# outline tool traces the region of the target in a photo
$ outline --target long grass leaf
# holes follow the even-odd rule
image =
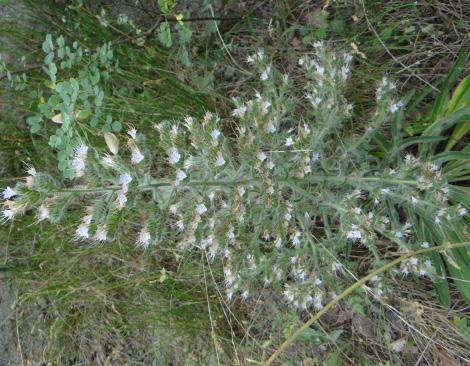
[[[442,163],[454,160],[465,160],[470,162],[470,152],[452,151],[446,151],[448,152],[443,152],[436,155],[431,158],[431,160],[435,162]]]

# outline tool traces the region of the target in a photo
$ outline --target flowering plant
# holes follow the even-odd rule
[[[246,299],[261,286],[271,286],[299,309],[320,308],[341,289],[336,277],[346,270],[341,259],[352,246],[365,246],[372,254],[374,267],[385,262],[384,247],[394,246],[397,251],[404,252],[463,237],[467,208],[455,199],[462,191],[450,182],[445,172],[449,160],[435,161],[432,146],[442,139],[436,126],[420,137],[404,138],[402,127],[404,101],[396,101],[393,97],[395,85],[384,77],[376,92],[376,109],[364,131],[345,132],[344,126],[351,118],[353,106],[348,104],[343,94],[350,72],[352,55],[331,52],[322,44],[316,43],[313,56],[302,57],[298,64],[305,76],[304,88],[300,97],[288,75],[281,75],[261,50],[246,60],[258,70],[263,89],[250,100],[234,99],[233,116],[223,119],[209,111],[200,122],[189,116],[183,121],[158,123],[159,144],[157,149],[131,126],[127,132],[127,149],[118,153],[116,137],[109,133],[107,141],[113,154],[104,154],[81,139],[74,150],[71,162],[76,180],[73,186],[65,185],[51,176],[29,167],[27,180],[4,190],[3,222],[34,209],[38,221],[58,222],[74,204],[86,205],[83,216],[75,231],[75,239],[103,243],[132,235],[137,246],[148,249],[154,246],[170,246],[173,250],[202,252],[208,261],[218,260],[223,263],[227,301],[237,294]],[[423,258],[411,258],[394,271],[397,276],[427,276],[435,282],[443,300],[446,290],[442,279],[447,269],[457,278],[469,278],[470,270],[465,253],[454,249],[442,259],[438,254]],[[387,293],[387,282],[384,278],[375,278],[370,284],[376,297]],[[391,121],[391,142],[382,133],[383,126]],[[469,301],[467,283],[457,284]],[[413,154],[409,147],[417,144],[419,148]],[[370,152],[379,147],[380,157]]]

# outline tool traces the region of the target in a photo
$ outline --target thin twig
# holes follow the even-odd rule
[[[19,309],[15,309],[15,326],[16,330],[17,342],[18,353],[20,354],[21,360],[21,364],[24,364],[23,351],[21,345],[21,339],[19,331],[19,327],[18,322],[19,324],[18,313]]]
[[[158,15],[158,18],[154,24],[146,31],[133,37],[131,32],[126,35],[126,39],[119,39],[111,42],[112,45],[123,44],[131,41],[135,41],[142,38],[147,38],[151,36],[156,30],[164,21],[169,22],[181,22],[181,21],[185,22],[208,21],[216,21],[237,20],[241,20],[241,17],[235,18],[213,17],[201,17],[182,19],[178,19],[171,17],[166,17],[162,15]]]
[[[233,314],[230,310],[229,306],[224,302],[223,296],[220,290],[214,275],[213,274],[208,256],[206,251],[204,251],[205,259],[206,259],[210,274],[215,287],[216,291],[220,297],[221,304],[221,308],[228,323],[230,328],[231,334],[231,341],[233,348],[235,357],[237,361],[237,365],[241,365],[237,350],[234,340],[235,334],[232,326],[232,322],[229,316],[226,312],[224,308],[224,304],[233,316]]]

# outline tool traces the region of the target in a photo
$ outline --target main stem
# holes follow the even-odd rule
[[[392,179],[374,176],[370,177],[316,175],[308,178],[286,178],[278,179],[277,182],[284,183],[304,184],[329,182],[343,184],[356,185],[362,182],[378,182],[392,184],[417,185],[416,180],[398,179]],[[263,181],[259,178],[248,178],[250,179],[228,180],[202,181],[191,181],[186,184],[181,184],[181,187],[187,186],[191,187],[204,186],[219,186],[217,187],[257,184]],[[57,192],[94,193],[108,191],[116,191],[122,188],[120,186],[112,185],[114,186],[87,188],[67,188],[55,190]],[[170,181],[155,181],[150,183],[137,186],[137,189],[141,191],[145,191],[160,187],[170,187],[174,185],[174,182]]]
[[[391,268],[401,262],[411,257],[427,253],[458,248],[470,245],[470,241],[462,242],[453,244],[447,243],[438,246],[422,249],[407,253],[379,268],[370,273],[350,286],[334,299],[327,304],[324,308],[314,315],[282,343],[263,365],[268,366],[272,364],[277,357],[290,345],[308,328],[333,307],[358,288],[365,284],[369,280],[375,276]]]

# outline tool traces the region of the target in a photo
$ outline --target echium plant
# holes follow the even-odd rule
[[[350,73],[351,55],[328,51],[323,44],[315,44],[314,55],[300,58],[299,66],[305,74],[304,89],[301,96],[289,77],[278,72],[261,50],[247,59],[259,72],[262,89],[250,100],[235,99],[232,116],[224,120],[209,111],[201,121],[188,116],[184,121],[157,124],[160,142],[148,141],[131,126],[126,137],[128,149],[121,154],[109,155],[83,143],[74,149],[72,160],[76,182],[71,188],[30,166],[26,182],[4,190],[3,221],[35,209],[38,221],[58,222],[74,204],[86,206],[75,232],[75,240],[103,243],[128,237],[131,231],[135,244],[147,250],[154,246],[169,246],[182,251],[202,252],[206,260],[223,262],[227,300],[236,295],[246,298],[261,286],[271,286],[299,309],[321,309],[329,298],[340,290],[337,278],[345,269],[338,257],[352,246],[365,246],[371,251],[375,267],[384,263],[383,242],[402,253],[435,244],[444,239],[451,223],[462,225],[467,208],[449,201],[452,188],[447,182],[439,164],[421,160],[400,148],[379,159],[370,153],[381,127],[399,113],[404,102],[393,100],[394,84],[384,77],[376,93],[377,106],[369,124],[362,133],[345,133],[344,123],[349,120],[353,108],[345,99],[343,92]],[[393,272],[399,276],[426,276],[437,280],[444,270],[440,257],[412,257]],[[388,289],[384,278],[373,279],[376,296],[384,295]],[[434,237],[423,235],[428,224],[434,225]],[[116,154],[117,139],[109,138],[110,144]]]

